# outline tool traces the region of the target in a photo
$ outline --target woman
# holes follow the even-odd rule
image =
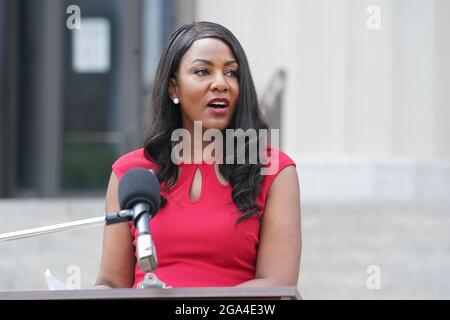
[[[294,162],[281,151],[270,147],[268,152],[278,155],[278,170],[272,175],[261,175],[261,169],[266,166],[260,158],[256,163],[212,163],[203,158],[201,163],[193,163],[194,147],[205,149],[209,143],[195,139],[195,124],[201,123],[201,130],[215,129],[225,133],[227,129],[259,130],[267,128],[259,114],[256,94],[246,56],[239,42],[230,31],[217,23],[199,22],[183,26],[172,35],[161,57],[157,71],[153,93],[153,122],[145,140],[144,147],[120,157],[114,164],[106,195],[106,212],[116,212],[120,210],[117,192],[119,180],[127,170],[136,167],[146,167],[156,172],[161,185],[162,206],[151,222],[150,227],[158,258],[158,267],[153,273],[169,287],[237,286],[258,287],[268,286],[297,285],[301,251],[300,207],[299,184]],[[116,224],[105,227],[102,260],[96,288],[136,287],[144,276],[136,264],[134,243],[137,232],[132,224]],[[172,150],[175,144],[171,139],[172,133],[181,127],[193,136],[190,152],[184,152],[174,162]],[[226,157],[230,157],[229,150],[222,149]],[[219,152],[213,159],[224,159]],[[244,148],[248,151],[250,145],[248,141]]]

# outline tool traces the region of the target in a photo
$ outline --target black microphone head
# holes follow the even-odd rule
[[[161,198],[160,193],[160,184],[155,174],[150,170],[143,168],[135,168],[127,171],[120,181],[118,189],[118,193],[121,210],[129,209],[139,202],[144,202],[150,204],[150,214],[153,215],[159,210]]]

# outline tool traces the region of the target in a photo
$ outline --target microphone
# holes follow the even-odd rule
[[[112,214],[106,214],[105,219],[107,225],[132,220],[137,231],[137,256],[139,268],[144,272],[148,272],[157,268],[157,261],[156,250],[149,229],[149,223],[159,209],[161,200],[159,182],[155,174],[150,170],[142,168],[135,168],[127,171],[120,181],[118,191],[121,212]]]

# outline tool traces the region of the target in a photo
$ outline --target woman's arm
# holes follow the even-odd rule
[[[132,287],[134,280],[135,254],[132,237],[128,223],[120,223],[111,225],[105,225],[103,239],[103,249],[99,274],[95,286],[96,289],[114,288],[128,288]],[[109,182],[106,195],[106,202],[105,209],[107,213],[116,212],[120,211],[120,206],[118,198],[118,180],[115,174],[112,172]]]
[[[265,211],[262,217],[256,269],[256,274],[255,279],[244,282],[238,285],[248,287],[283,286],[297,286],[300,266],[301,251],[302,247],[301,232],[300,195],[298,176],[295,167],[289,166],[280,172],[273,182],[267,197]]]

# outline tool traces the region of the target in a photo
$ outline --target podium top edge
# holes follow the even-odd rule
[[[209,287],[175,288],[164,289],[158,288],[136,289],[127,288],[121,289],[92,289],[51,291],[45,290],[23,291],[0,291],[0,300],[94,300],[98,299],[105,300],[111,299],[116,300],[165,299],[252,299],[295,300],[302,299],[296,286],[283,286],[281,287]]]

